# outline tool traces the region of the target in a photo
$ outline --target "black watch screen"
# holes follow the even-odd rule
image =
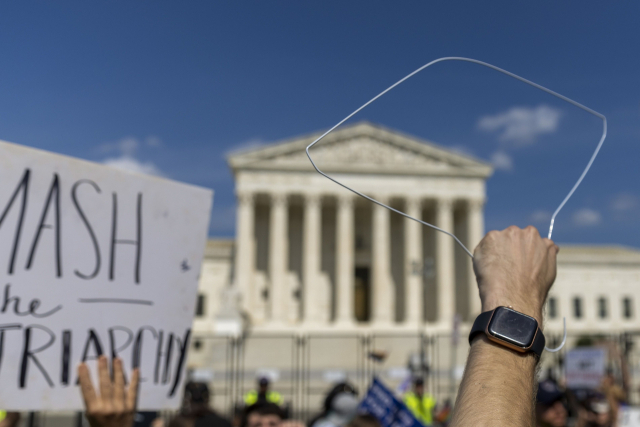
[[[532,345],[538,326],[537,321],[533,318],[506,307],[498,307],[494,312],[491,321],[488,326],[488,331],[492,336],[509,343],[522,348],[527,348]]]

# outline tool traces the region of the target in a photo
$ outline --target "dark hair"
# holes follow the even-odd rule
[[[350,384],[346,382],[342,382],[337,384],[330,390],[325,399],[323,406],[323,410],[326,415],[331,408],[331,404],[337,395],[343,393],[349,393],[354,395],[358,395],[356,389]]]
[[[382,427],[378,419],[372,415],[368,414],[359,414],[352,420],[347,424],[347,427]]]
[[[331,404],[338,394],[345,393],[349,393],[357,396],[357,391],[352,385],[347,382],[342,382],[337,384],[330,390],[325,398],[323,405],[323,409],[321,413],[317,415],[310,420],[307,425],[309,427],[313,426],[319,419],[327,415],[331,408]]]
[[[186,400],[193,404],[208,404],[209,402],[210,394],[209,389],[206,383],[196,382],[191,381],[186,384],[185,389],[185,400]]]
[[[244,413],[242,418],[241,427],[247,427],[248,423],[248,419],[251,414],[256,413],[263,416],[268,415],[277,415],[280,419],[284,419],[284,415],[282,410],[279,406],[274,403],[268,402],[260,402],[249,406],[245,408]]]

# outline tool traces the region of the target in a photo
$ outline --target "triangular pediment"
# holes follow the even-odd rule
[[[488,177],[493,171],[489,164],[454,151],[445,149],[427,141],[412,137],[368,123],[364,122],[336,129],[309,150],[314,161],[320,169],[326,172],[353,173],[381,173],[407,175],[442,175]],[[314,171],[304,149],[322,134],[318,133],[231,155],[229,162],[234,171],[246,169],[259,170]]]

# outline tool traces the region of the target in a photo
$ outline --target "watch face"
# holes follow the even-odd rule
[[[531,345],[535,336],[537,329],[537,321],[533,318],[506,307],[498,307],[495,311],[488,327],[488,332],[495,337],[519,347],[526,348]]]

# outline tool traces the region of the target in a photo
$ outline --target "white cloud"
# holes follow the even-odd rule
[[[136,152],[140,145],[140,141],[136,138],[129,136],[121,139],[117,141],[104,143],[98,146],[98,151],[102,153],[110,153],[117,152],[123,155],[127,155],[132,156]]]
[[[509,171],[513,170],[513,159],[509,154],[502,150],[498,150],[492,154],[490,160],[493,165],[496,169],[505,171]]]
[[[612,198],[610,207],[613,211],[622,213],[636,210],[640,205],[640,197],[637,196],[630,193],[620,193]]]
[[[160,138],[156,136],[151,135],[141,140],[132,136],[128,136],[116,141],[104,143],[98,146],[98,151],[102,153],[111,153],[115,152],[123,155],[133,156],[141,147],[145,146],[154,148],[163,146],[163,144]]]
[[[151,162],[142,162],[128,155],[123,155],[116,158],[111,158],[105,159],[102,163],[105,165],[122,170],[142,174],[152,175],[161,177],[164,176],[160,169]]]
[[[533,223],[542,223],[549,222],[551,218],[552,214],[551,212],[544,210],[536,210],[531,214],[530,219]]]
[[[561,114],[560,110],[544,105],[533,108],[527,107],[513,107],[506,111],[495,115],[484,116],[480,118],[477,125],[478,129],[488,132],[499,132],[499,140],[506,143],[511,143],[516,146],[523,146],[532,144],[539,135],[553,133],[557,131]]]
[[[600,223],[602,218],[600,213],[594,210],[587,208],[582,208],[575,212],[572,217],[574,225],[581,226],[592,226],[596,225]]]
[[[117,153],[117,156],[107,158],[101,162],[105,165],[129,172],[158,176],[165,176],[156,165],[151,162],[144,162],[136,158],[136,154],[139,149],[144,146],[153,147],[161,147],[162,141],[156,136],[148,136],[142,141],[132,136],[128,136],[117,141],[104,143],[98,147],[98,151],[105,154]]]

